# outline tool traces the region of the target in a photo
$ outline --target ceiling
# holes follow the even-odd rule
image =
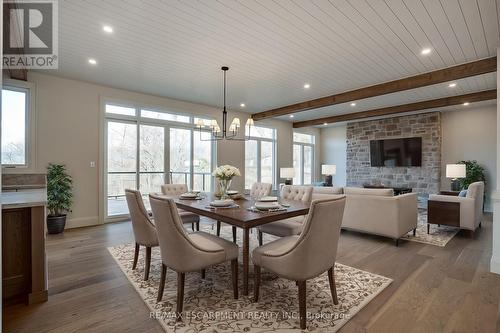
[[[246,103],[244,110],[252,113],[430,71],[496,55],[496,48],[500,46],[499,24],[500,4],[494,0],[278,0],[203,0],[197,1],[68,0],[59,2],[59,69],[53,74],[126,89],[214,106],[222,106],[222,65],[228,65],[228,106],[234,110],[241,110],[240,103]],[[356,107],[341,105],[297,113],[293,119],[287,116],[282,119],[296,121],[454,95],[496,88],[496,77],[493,73],[457,81],[457,86],[452,89],[443,84],[358,101]],[[114,33],[104,33],[102,27],[106,24],[112,26]],[[431,48],[430,55],[421,55],[422,48]],[[97,65],[89,65],[88,58],[97,59]],[[310,90],[302,88],[305,83],[311,84]]]

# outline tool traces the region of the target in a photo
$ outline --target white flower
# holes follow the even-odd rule
[[[227,179],[227,180],[231,179],[235,176],[241,176],[239,169],[233,166],[229,165],[223,165],[216,168],[213,173],[213,176],[219,179]]]

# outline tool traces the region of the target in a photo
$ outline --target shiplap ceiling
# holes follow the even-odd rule
[[[228,102],[230,109],[241,110],[240,103],[246,103],[245,111],[256,112],[375,84],[496,55],[496,48],[500,46],[499,23],[500,4],[494,0],[242,0],[159,1],[114,0],[59,0],[59,68],[55,74],[96,83],[214,106],[221,106],[222,65],[228,65]],[[457,81],[457,87],[451,89],[445,84],[358,101],[356,108],[344,105],[297,113],[293,119],[287,116],[282,119],[297,121],[362,110],[496,88],[495,74],[487,74]],[[101,31],[104,23],[114,28],[112,35]],[[432,48],[428,56],[419,54],[423,48]],[[88,58],[97,59],[97,66],[88,65]],[[305,91],[303,83],[309,83],[312,87]]]

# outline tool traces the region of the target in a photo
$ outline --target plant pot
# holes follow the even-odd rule
[[[56,216],[49,215],[48,217],[47,215],[47,229],[49,234],[58,234],[63,232],[65,227],[66,221],[66,215],[62,215]]]

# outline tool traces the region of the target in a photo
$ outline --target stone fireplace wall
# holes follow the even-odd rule
[[[441,152],[441,143],[442,139],[441,128],[441,114],[437,112],[352,123],[347,123],[347,186],[362,186],[366,183],[372,184],[381,182],[383,185],[397,187],[410,187],[415,192],[438,193],[440,184]],[[372,167],[370,161],[370,140],[398,138],[405,137],[422,137],[422,167]]]

